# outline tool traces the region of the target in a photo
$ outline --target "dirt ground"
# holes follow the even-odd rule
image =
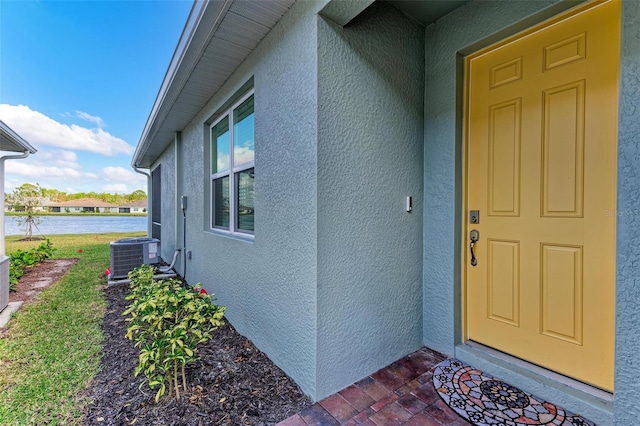
[[[138,353],[132,342],[125,339],[126,325],[125,318],[121,314],[128,302],[124,299],[128,291],[127,285],[119,284],[104,289],[108,307],[102,326],[105,337],[102,354],[101,370],[90,386],[85,396],[89,401],[85,411],[85,425],[272,425],[300,411],[311,403],[294,382],[277,367],[247,339],[238,334],[232,326],[226,325],[214,332],[214,338],[200,347],[199,352],[201,359],[187,368],[188,392],[178,401],[174,398],[164,398],[157,405],[154,401],[155,392],[147,388],[142,374],[135,379],[133,373],[136,366]]]
[[[25,269],[24,274],[17,283],[15,291],[9,293],[9,302],[23,301],[23,306],[33,301],[41,291],[58,281],[71,267],[77,263],[79,259],[70,258],[72,259],[49,259],[33,267]]]

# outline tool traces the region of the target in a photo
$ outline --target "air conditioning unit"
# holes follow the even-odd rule
[[[155,238],[142,237],[138,238],[127,238],[110,242],[110,263],[111,279],[117,279],[126,278],[129,272],[143,264],[152,264],[160,262],[160,241]]]

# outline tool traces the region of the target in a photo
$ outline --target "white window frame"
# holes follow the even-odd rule
[[[253,231],[238,229],[236,221],[236,207],[237,183],[236,174],[254,167],[255,160],[250,161],[239,164],[234,164],[234,152],[235,140],[233,118],[233,112],[237,108],[250,97],[254,95],[254,89],[251,89],[224,111],[220,113],[220,115],[209,127],[209,155],[208,162],[210,178],[209,179],[209,188],[210,200],[208,208],[210,212],[209,217],[209,230],[230,235],[236,235],[246,237],[253,239],[255,230],[255,226]],[[228,117],[229,122],[229,165],[228,169],[222,172],[212,173],[213,166],[212,161],[214,150],[218,148],[213,146],[214,141],[212,136],[213,128],[219,123]],[[214,206],[215,199],[214,188],[214,181],[227,176],[229,177],[229,228],[219,227],[215,227],[213,223],[215,211]],[[254,157],[255,155],[255,125],[254,127]],[[255,113],[255,96],[254,98],[254,115]]]

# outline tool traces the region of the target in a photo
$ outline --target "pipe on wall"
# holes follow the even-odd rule
[[[4,221],[5,201],[5,184],[4,180],[5,162],[6,160],[15,159],[24,159],[30,155],[30,151],[24,151],[23,153],[16,155],[11,155],[0,157],[0,256],[5,256],[5,225]]]
[[[151,182],[150,177],[151,176],[150,172],[146,172],[142,170],[135,165],[132,166],[135,172],[143,175],[147,177],[147,194],[148,198],[147,211],[147,215],[149,215],[149,211],[150,211],[149,207],[150,205],[149,201],[151,201],[151,195],[150,186]],[[151,222],[149,219],[147,222],[147,235],[151,237]]]

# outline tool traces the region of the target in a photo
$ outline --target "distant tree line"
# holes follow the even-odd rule
[[[5,195],[7,200],[17,199],[23,201],[25,197],[35,199],[47,199],[52,202],[61,202],[83,198],[91,198],[112,204],[121,205],[131,202],[147,198],[146,192],[142,190],[136,190],[129,194],[122,194],[87,192],[72,193],[71,194],[55,189],[44,188],[37,184],[26,183],[15,189],[13,193]]]
[[[44,188],[37,184],[24,183],[9,194],[5,194],[5,204],[19,214],[15,218],[18,223],[24,230],[26,239],[32,239],[33,228],[40,224],[43,218],[37,215],[37,211],[41,211],[46,202],[51,202],[56,203],[83,198],[91,198],[115,205],[121,205],[147,198],[147,194],[142,190],[137,190],[129,194],[96,193],[96,192],[69,194],[65,192],[54,189]]]

